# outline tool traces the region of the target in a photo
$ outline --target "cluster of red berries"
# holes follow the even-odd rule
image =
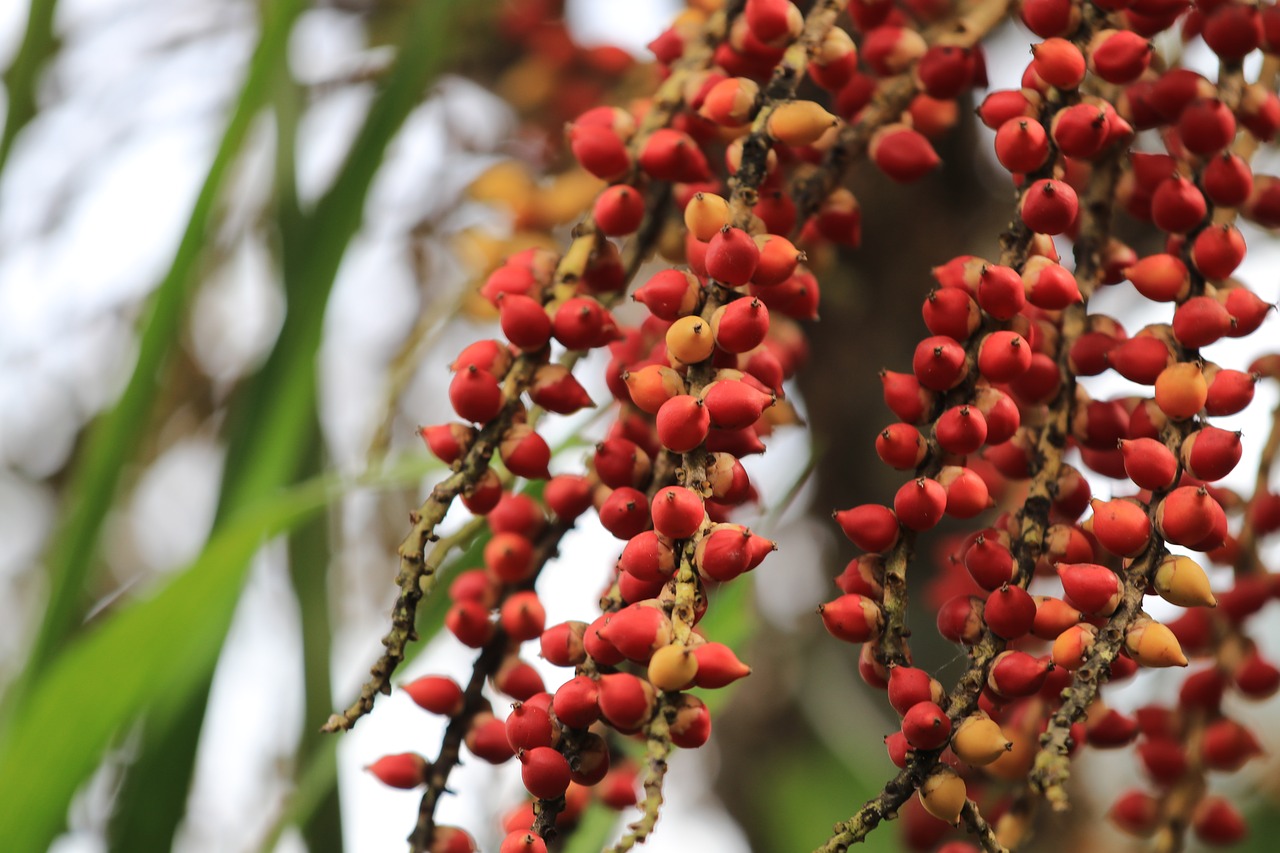
[[[1273,9],[1226,2],[1024,0],[1017,14],[1039,39],[1017,89],[991,91],[977,111],[1017,192],[1016,215],[997,262],[961,255],[937,267],[910,373],[883,372],[884,401],[897,418],[875,440],[880,459],[909,475],[889,505],[865,504],[834,514],[860,551],[837,579],[842,595],[818,608],[831,635],[862,646],[859,668],[903,719],[885,742],[904,779],[841,827],[826,849],[841,850],[901,806],[912,849],[934,848],[979,795],[996,828],[972,811],[969,829],[1015,847],[1029,818],[1009,808],[1004,783],[1025,782],[1056,807],[1068,757],[1079,746],[1120,747],[1131,743],[1163,795],[1127,794],[1111,812],[1117,825],[1142,835],[1171,825],[1170,791],[1204,769],[1236,769],[1256,753],[1256,740],[1218,706],[1227,685],[1252,698],[1276,692],[1280,676],[1250,645],[1241,622],[1280,587],[1257,569],[1255,538],[1280,527],[1280,499],[1257,495],[1236,535],[1228,515],[1245,506],[1218,484],[1241,460],[1240,436],[1204,420],[1243,412],[1268,361],[1245,372],[1208,363],[1200,349],[1257,330],[1272,307],[1231,276],[1246,253],[1235,215],[1280,225],[1280,180],[1252,173],[1249,154],[1280,131],[1280,103],[1267,81],[1244,82],[1241,58],[1280,47],[1280,18]],[[1008,15],[1008,4],[986,0],[959,11],[936,0],[816,0],[805,14],[792,0],[697,0],[651,45],[664,79],[651,100],[581,109],[565,133],[574,164],[600,183],[568,251],[523,247],[489,272],[478,292],[495,314],[504,339],[473,343],[456,358],[448,396],[460,421],[422,429],[428,448],[464,479],[461,502],[489,522],[483,564],[452,581],[446,627],[461,643],[481,651],[471,686],[429,675],[403,688],[422,708],[448,717],[469,753],[495,764],[517,759],[530,799],[507,814],[502,853],[545,850],[544,836],[572,825],[592,796],[611,807],[642,806],[631,840],[643,840],[657,816],[666,750],[706,743],[711,714],[690,688],[721,688],[750,673],[731,649],[695,631],[716,587],[757,567],[775,545],[730,519],[756,493],[741,459],[760,452],[773,428],[795,422],[783,386],[807,357],[800,321],[816,319],[820,287],[807,262],[824,244],[858,245],[862,213],[841,172],[862,153],[896,182],[918,181],[940,163],[931,142],[956,126],[962,99],[989,82],[980,39]],[[623,546],[599,616],[548,626],[534,583],[564,533],[590,510]],[[946,539],[942,570],[930,586],[942,635],[971,649],[970,670],[952,692],[912,663],[905,622],[907,574],[919,537],[949,517],[985,525]],[[551,448],[536,429],[541,412],[568,415],[595,404],[571,371],[580,352],[607,352],[606,383],[618,413],[582,474],[550,474]],[[1211,655],[1218,664],[1189,678],[1178,708],[1121,714],[1097,699],[1099,682]],[[1172,304],[1172,320],[1129,333],[1118,319],[1086,310],[1095,288],[1127,283],[1152,302]],[[1202,38],[1224,63],[1219,84],[1157,58],[1149,38],[1181,20],[1184,38]],[[440,795],[454,761],[390,755],[369,768],[384,782]],[[1240,815],[1199,786],[1194,831],[1215,843],[1242,835]],[[1111,233],[1113,209],[1165,233],[1163,250],[1142,256]],[[648,314],[633,317],[617,305],[652,247],[670,262],[631,293]],[[1214,596],[1202,565],[1169,545],[1239,567],[1235,590]],[[1095,400],[1078,380],[1112,371],[1141,389],[1121,399]],[[563,69],[579,61],[563,39],[526,37],[533,59]],[[552,690],[520,654],[535,639],[543,658],[574,673]],[[417,849],[472,850],[469,836],[430,824]],[[526,0],[504,13],[531,33],[555,4]],[[643,803],[635,790],[642,769],[618,749],[626,735],[650,744]],[[1095,500],[1082,468],[1128,484],[1131,496]],[[1145,593],[1192,610],[1167,626],[1142,612]],[[504,720],[480,691],[485,680],[514,702]],[[1156,130],[1163,152],[1134,150],[1140,132]],[[1054,238],[1075,241],[1075,264],[1064,263]],[[794,97],[805,77],[817,87],[812,100]],[[512,480],[543,481],[530,493],[513,489]],[[491,176],[484,198],[504,196]],[[489,466],[495,452],[510,478]],[[947,853],[975,849],[951,840]]]
[[[1200,608],[1167,627],[1141,612],[1144,592],[1189,609],[1219,606],[1233,632],[1278,589],[1269,576],[1238,575],[1245,594],[1214,597],[1201,564],[1166,548],[1174,545],[1230,566],[1239,551],[1226,514],[1241,503],[1217,485],[1241,460],[1240,434],[1209,425],[1204,418],[1237,414],[1250,403],[1258,374],[1210,364],[1199,349],[1256,331],[1272,307],[1231,276],[1246,253],[1234,214],[1268,221],[1270,180],[1255,181],[1245,153],[1280,130],[1280,101],[1264,82],[1220,88],[1185,68],[1157,70],[1148,38],[1183,17],[1187,4],[1106,3],[1085,9],[1069,0],[1037,0],[1020,5],[1021,20],[1039,37],[1018,89],[991,92],[978,110],[1019,193],[1018,214],[1000,263],[960,256],[934,269],[938,285],[921,310],[930,335],[918,344],[910,374],[884,372],[884,400],[899,420],[880,433],[875,448],[884,463],[913,473],[889,506],[870,504],[835,513],[846,536],[864,551],[836,580],[844,594],[819,609],[831,634],[864,645],[859,667],[867,683],[885,689],[904,721],[885,742],[895,763],[920,771],[923,809],[946,823],[957,823],[968,794],[988,782],[1025,780],[1054,804],[1060,797],[1061,763],[1077,746],[1120,747],[1143,735],[1137,754],[1154,781],[1167,790],[1196,769],[1236,770],[1257,751],[1256,739],[1218,708],[1224,688],[1234,682],[1245,696],[1264,698],[1280,687],[1280,672],[1253,653],[1225,657]],[[903,593],[886,602],[886,586],[903,581],[916,536],[950,516],[964,520],[1025,496],[1026,505],[944,548],[947,559],[930,593],[939,603],[938,629],[950,640],[973,648],[978,690],[951,694],[910,662],[902,621]],[[1108,709],[1096,698],[1098,680],[1127,678],[1140,667],[1183,666],[1196,654],[1218,656],[1218,666],[1192,675],[1177,710],[1144,709],[1135,719]],[[1198,4],[1184,20],[1184,38],[1202,37],[1224,62],[1222,76],[1239,75],[1239,60],[1254,49],[1273,50],[1264,22],[1280,18],[1241,4]],[[1084,302],[1097,286],[1127,283],[1151,301],[1173,303],[1172,320],[1128,334],[1117,319],[1087,311]],[[1163,809],[1193,806],[1197,798],[1161,799],[1136,791],[1117,804],[1112,817],[1125,830],[1147,836],[1182,819]],[[1166,233],[1164,251],[1141,257],[1109,232],[1110,212],[1089,213],[1081,199],[1122,210]],[[1206,796],[1197,808],[1193,828],[1206,842],[1229,843],[1243,836],[1244,824],[1229,802]],[[1112,371],[1148,391],[1119,399],[1094,401],[1077,379]],[[1094,473],[1130,484],[1135,496],[1096,500],[1083,473],[1060,458],[1068,448]],[[1024,831],[1023,815],[996,823],[995,837],[1013,847]],[[1159,129],[1165,152],[1129,150],[1137,132]],[[1075,272],[1063,265],[1051,238],[1062,234],[1076,241]],[[935,833],[913,832],[914,849],[930,849],[947,829],[941,822]],[[1062,595],[1028,593],[1029,582],[1043,588],[1056,576]],[[1191,729],[1203,732],[1199,756],[1187,755]],[[1231,597],[1235,614],[1218,603]]]

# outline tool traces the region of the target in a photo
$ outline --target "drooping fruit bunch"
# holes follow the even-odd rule
[[[485,523],[482,563],[452,578],[447,630],[478,654],[468,685],[429,675],[402,688],[421,708],[449,719],[439,756],[389,755],[369,767],[385,784],[426,790],[411,841],[415,850],[474,850],[466,834],[435,825],[435,807],[463,750],[493,764],[516,761],[529,798],[506,814],[502,851],[546,850],[545,841],[572,828],[589,801],[641,809],[616,851],[643,841],[657,823],[670,751],[707,742],[712,716],[693,688],[719,690],[751,672],[730,648],[697,628],[720,587],[759,566],[775,545],[732,519],[756,494],[742,459],[763,451],[773,430],[798,423],[784,384],[806,361],[803,323],[818,318],[819,282],[809,259],[860,243],[862,209],[842,180],[864,158],[895,182],[918,181],[941,162],[931,142],[953,129],[964,101],[989,84],[981,39],[1013,13],[1036,36],[1021,80],[983,96],[977,113],[1012,184],[1009,228],[980,255],[939,258],[910,369],[882,372],[884,401],[896,419],[877,435],[875,454],[904,477],[892,498],[835,512],[837,524],[860,551],[835,580],[842,594],[817,609],[834,637],[860,645],[859,671],[902,718],[885,743],[900,773],[832,835],[823,850],[842,850],[901,813],[916,848],[972,849],[945,834],[962,822],[984,850],[1013,849],[1028,839],[1039,803],[1064,809],[1071,756],[1081,746],[1134,749],[1155,790],[1124,794],[1110,814],[1126,832],[1173,837],[1187,826],[1212,844],[1241,838],[1245,825],[1231,802],[1206,792],[1206,771],[1237,769],[1258,752],[1256,738],[1220,706],[1227,688],[1254,699],[1275,693],[1280,677],[1248,638],[1246,619],[1280,589],[1258,558],[1257,538],[1280,528],[1280,502],[1264,488],[1273,452],[1263,456],[1258,494],[1243,498],[1220,485],[1242,458],[1241,434],[1210,422],[1245,410],[1259,376],[1276,376],[1280,356],[1241,369],[1214,364],[1202,350],[1257,331],[1272,307],[1233,276],[1246,251],[1237,216],[1280,226],[1280,183],[1251,171],[1252,153],[1279,131],[1280,16],[1245,4],[1046,0],[959,2],[699,0],[651,44],[660,84],[626,106],[584,105],[565,129],[559,184],[592,190],[552,193],[509,164],[484,175],[473,195],[509,209],[520,233],[485,274],[474,299],[502,333],[458,353],[447,393],[459,420],[421,429],[428,449],[452,468],[417,513],[401,552],[400,592],[384,654],[355,704],[327,726],[347,729],[373,706],[414,637],[417,603],[434,589],[449,537],[428,548],[455,498]],[[535,583],[567,532],[593,514],[620,546],[600,611],[549,626]],[[913,662],[907,623],[908,568],[939,525],[947,558],[926,583],[942,636],[968,649],[968,669],[950,689]],[[1100,685],[1152,667],[1186,666],[1192,657],[1213,661],[1187,678],[1177,707],[1122,713],[1102,704]],[[553,449],[538,430],[544,417],[608,405],[615,418],[578,473],[551,473]],[[1167,307],[1167,321],[1136,329],[1088,307],[1100,287],[1126,288]],[[1221,61],[1215,82],[1159,56],[1149,39],[1179,23],[1185,40],[1202,39]],[[592,67],[571,41],[530,39],[533,66]],[[1111,372],[1132,384],[1127,397],[1094,399],[1088,378]],[[592,400],[574,368],[602,362],[610,401]],[[534,645],[566,678],[550,686],[524,658]],[[538,22],[554,9],[532,0],[510,4],[511,21]],[[1213,591],[1204,564],[1233,565],[1233,585]],[[1145,611],[1153,595],[1187,612],[1163,623]],[[579,217],[565,247],[548,202]],[[1258,79],[1246,81],[1241,60],[1265,52]],[[642,762],[625,756],[624,739],[644,741]],[[1114,481],[1106,501],[1092,493],[1103,477]]]

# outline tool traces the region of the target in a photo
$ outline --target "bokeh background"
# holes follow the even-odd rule
[[[386,752],[436,752],[443,725],[395,694],[347,736],[320,738],[317,727],[356,693],[385,630],[404,519],[438,477],[413,427],[448,419],[446,364],[462,345],[496,330],[467,295],[496,247],[521,227],[521,216],[468,195],[468,184],[499,163],[539,161],[547,135],[584,106],[641,92],[651,79],[641,66],[551,91],[530,84],[537,70],[492,23],[496,2],[232,0],[15,0],[0,4],[0,54],[8,118],[0,147],[0,761],[4,803],[33,789],[43,798],[0,818],[60,851],[396,850],[412,827],[418,797],[380,786],[360,768]],[[715,737],[705,749],[676,757],[653,851],[807,851],[891,775],[880,737],[894,727],[887,705],[856,678],[856,654],[827,637],[812,613],[851,551],[828,520],[829,509],[886,497],[898,482],[873,456],[873,435],[890,419],[879,403],[878,368],[909,364],[931,266],[959,253],[993,254],[1012,199],[989,155],[989,135],[968,116],[940,149],[946,165],[905,190],[864,169],[852,177],[865,214],[863,248],[830,258],[808,366],[791,392],[809,427],[780,430],[751,469],[763,502],[746,521],[781,544],[718,623],[756,672],[717,709]],[[1139,772],[1130,754],[1083,757],[1073,816],[1043,833],[1035,849],[1128,849],[1097,815]],[[617,46],[644,63],[645,47],[679,9],[670,0],[568,0],[566,31],[580,46]],[[610,570],[614,541],[588,523],[538,583],[552,622],[590,613]],[[495,850],[497,817],[521,797],[518,773],[467,761],[439,813]],[[1256,850],[1271,850],[1280,775],[1276,701],[1231,710],[1254,725],[1270,754],[1219,785],[1250,804]],[[1251,252],[1240,276],[1268,301],[1280,296],[1274,238],[1245,226]],[[472,656],[449,636],[430,639],[404,674],[467,674]],[[589,416],[558,422],[548,437],[566,444],[553,470],[576,470],[604,423]],[[992,80],[1009,85],[1025,61],[1026,31],[1008,24],[988,44]],[[929,609],[917,602],[915,650],[922,665],[955,674],[960,653],[935,638]],[[1246,489],[1274,396],[1266,390],[1236,422],[1246,435],[1246,455],[1231,483]],[[1106,695],[1121,710],[1176,697],[1177,677],[1151,674]],[[1115,287],[1092,303],[1136,328],[1168,317]],[[1275,341],[1273,325],[1251,338],[1214,345],[1211,358],[1241,367]],[[1275,603],[1254,619],[1263,654],[1280,659]],[[603,361],[589,360],[578,372],[603,400]],[[1123,380],[1087,382],[1096,398],[1127,393]],[[47,703],[37,721],[14,710],[31,695]],[[873,835],[871,850],[899,849],[893,828]],[[1186,63],[1212,74],[1211,57],[1189,52]],[[1257,171],[1280,168],[1274,150],[1261,151]],[[1107,496],[1117,484],[1096,477],[1095,493]]]

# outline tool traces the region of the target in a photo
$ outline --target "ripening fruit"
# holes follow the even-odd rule
[[[1035,34],[1043,38],[1068,35],[1078,27],[1081,19],[1081,10],[1072,3],[1061,0],[1025,0],[1019,4],[1018,13],[1023,23]]]
[[[892,667],[889,671],[887,691],[890,704],[902,717],[915,705],[922,703],[940,704],[945,698],[945,688],[925,670],[913,667],[900,665]]]
[[[539,836],[528,830],[516,830],[504,837],[499,849],[499,853],[547,853],[547,846],[545,841]]]
[[[865,551],[876,553],[886,551],[896,543],[899,533],[899,523],[894,511],[884,505],[876,504],[863,504],[847,510],[833,512],[833,516],[846,536],[859,548]]]
[[[709,242],[706,254],[705,263],[707,272],[710,277],[731,287],[738,287],[750,281],[758,266],[760,253],[756,242],[743,230],[727,226],[719,231]]]
[[[818,607],[817,611],[821,617],[825,627],[835,638],[854,643],[861,643],[869,641],[878,635],[883,623],[883,617],[880,607],[876,602],[856,594],[846,594]]]
[[[876,76],[884,77],[904,72],[927,51],[927,44],[923,36],[913,28],[884,22],[881,26],[872,26],[864,32],[861,50],[863,60]]]
[[[568,133],[570,147],[575,158],[586,170],[596,177],[607,181],[620,177],[631,168],[631,158],[625,143],[612,128],[600,125],[583,124],[579,121],[570,126]]]
[[[921,385],[935,391],[944,391],[956,386],[963,380],[967,372],[966,354],[963,346],[948,336],[932,336],[924,339],[917,345],[913,359],[913,372]]]
[[[1182,463],[1191,476],[1206,482],[1217,481],[1228,475],[1240,461],[1242,453],[1241,433],[1207,425],[1183,439],[1180,451]]]
[[[1195,548],[1213,532],[1218,516],[1223,516],[1221,505],[1204,487],[1183,486],[1173,490],[1160,501],[1156,508],[1154,519],[1159,533],[1171,543]]]
[[[969,646],[975,645],[985,634],[985,625],[982,619],[981,609],[982,603],[981,599],[965,595],[959,595],[947,600],[939,610],[936,622],[939,633],[947,640]]]
[[[1139,78],[1149,65],[1152,52],[1152,44],[1136,32],[1125,30],[1104,29],[1095,33],[1091,39],[1087,48],[1089,69],[1107,82],[1117,85],[1126,85]]]
[[[1009,119],[997,129],[994,145],[997,158],[1006,169],[1014,173],[1028,173],[1036,171],[1047,161],[1049,153],[1049,139],[1044,127],[1036,119],[1024,116]]]
[[[429,712],[450,717],[460,714],[465,704],[462,688],[452,679],[446,676],[424,676],[402,686],[401,689],[418,705]]]
[[[636,730],[651,718],[657,703],[657,695],[652,684],[627,672],[614,672],[614,674],[600,676],[600,690],[599,699],[600,713],[614,728],[624,732]]]
[[[933,392],[922,387],[915,375],[884,370],[880,374],[885,404],[901,421],[914,424],[921,422],[933,404]]]
[[[557,364],[548,364],[537,367],[529,390],[530,398],[534,404],[554,413],[566,415],[595,405],[585,389],[565,366]]]
[[[931,291],[922,305],[922,317],[931,334],[949,336],[958,341],[964,341],[980,326],[982,317],[978,305],[964,288],[940,288]]]
[[[1015,562],[1011,551],[995,531],[990,530],[979,534],[965,551],[963,557],[964,565],[976,583],[985,590],[993,591],[1012,581],[1015,568]]]
[[[430,451],[439,459],[450,466],[467,452],[477,433],[476,428],[457,422],[452,422],[447,424],[419,427],[419,434]]]
[[[1144,385],[1153,385],[1161,372],[1173,362],[1173,353],[1169,344],[1158,336],[1139,333],[1136,337],[1120,342],[1107,353],[1106,360],[1109,366],[1126,379]]]
[[[984,619],[992,632],[997,636],[1006,640],[1013,640],[1027,635],[1033,626],[1037,609],[1034,598],[1020,587],[1006,584],[987,595],[983,612]]]
[[[752,669],[739,660],[729,647],[717,642],[707,642],[693,648],[692,652],[697,661],[695,683],[697,687],[712,689],[723,687],[750,674]]]
[[[537,747],[518,752],[517,757],[521,764],[521,776],[526,789],[538,799],[555,799],[563,795],[570,783],[570,770],[568,762],[558,751],[549,747]]]
[[[1048,310],[1060,310],[1083,300],[1078,283],[1072,273],[1051,258],[1043,256],[1032,256],[1025,265],[1022,277],[1027,301],[1036,307]]]
[[[1132,481],[1141,488],[1156,491],[1170,488],[1176,483],[1178,474],[1178,460],[1163,442],[1150,438],[1141,438],[1130,440],[1121,440],[1119,444],[1123,457],[1126,472]]]
[[[536,592],[529,590],[514,592],[502,603],[499,619],[501,625],[511,639],[522,642],[540,637],[545,627],[545,610]]]
[[[1232,318],[1227,309],[1218,299],[1210,296],[1197,296],[1187,300],[1175,309],[1172,325],[1174,336],[1184,348],[1198,349],[1216,342],[1230,333],[1232,328]]]
[[[655,529],[661,534],[673,540],[692,538],[702,524],[705,516],[705,509],[702,499],[690,489],[678,486],[671,486],[660,490],[654,497],[650,508]]]
[[[1246,246],[1240,231],[1231,224],[1208,226],[1196,236],[1192,246],[1191,257],[1195,266],[1206,278],[1214,280],[1224,279],[1231,275],[1243,260],[1246,252]]]
[[[553,665],[564,667],[575,666],[585,660],[585,651],[583,647],[583,638],[587,628],[585,623],[578,621],[569,621],[560,623],[545,630],[540,638],[540,651],[543,658]]]
[[[1086,61],[1079,48],[1067,39],[1054,37],[1032,46],[1033,59],[1031,64],[1037,76],[1052,86],[1064,90],[1073,90],[1083,81],[1086,69]]]
[[[1108,813],[1110,820],[1121,830],[1136,837],[1143,838],[1150,836],[1156,828],[1160,819],[1160,806],[1155,797],[1141,790],[1131,790],[1121,795],[1112,806]]]
[[[753,36],[761,42],[768,44],[787,37],[793,37],[798,33],[797,20],[802,21],[799,10],[791,0],[747,0],[743,12],[743,16]]]
[[[621,487],[613,490],[599,508],[598,513],[602,526],[617,538],[627,541],[647,528],[650,523],[650,514],[645,494],[631,487]]]
[[[946,491],[939,482],[930,478],[921,477],[904,484],[896,493],[894,501],[894,512],[899,522],[907,528],[918,532],[930,529],[938,523],[945,511],[947,497]]]
[[[1137,556],[1147,546],[1151,532],[1150,521],[1143,506],[1131,500],[1119,499],[1104,501],[1095,498],[1091,503],[1094,513],[1092,519],[1093,533],[1103,547],[1115,554],[1127,557]]]
[[[774,234],[764,234],[753,238],[759,249],[759,257],[756,269],[751,278],[751,284],[760,287],[770,287],[782,284],[794,274],[798,264],[806,258],[805,254],[799,250],[785,237]]]
[[[1041,98],[1039,93],[1030,89],[1020,90],[998,90],[990,93],[976,111],[981,121],[991,130],[996,131],[1006,123],[1015,118],[1036,116]]]
[[[1101,152],[1109,140],[1109,124],[1106,111],[1093,104],[1079,103],[1062,109],[1055,115],[1050,127],[1050,134],[1061,153],[1066,156],[1084,160],[1091,159]]]
[[[421,756],[415,753],[402,753],[384,756],[364,768],[384,784],[394,788],[411,789],[425,783],[431,765]]]
[[[769,310],[759,298],[741,298],[723,305],[714,312],[710,321],[710,328],[715,344],[725,351],[733,353],[746,353],[758,347],[764,340],[768,332],[770,323]]]
[[[1091,653],[1097,637],[1098,629],[1090,623],[1081,623],[1068,627],[1054,638],[1051,650],[1051,659],[1054,665],[1069,671],[1074,671],[1084,665]]]
[[[1183,299],[1188,295],[1190,288],[1190,276],[1187,268],[1180,258],[1170,254],[1156,254],[1145,257],[1123,271],[1141,295],[1154,301],[1163,302],[1171,302]]]
[[[685,183],[695,183],[707,180],[710,174],[705,156],[695,141],[686,133],[670,128],[660,128],[650,135],[639,155],[639,164],[646,173],[658,180]]]
[[[1248,826],[1237,808],[1227,798],[1210,795],[1200,800],[1195,809],[1192,819],[1192,828],[1197,837],[1205,843],[1220,846],[1230,846],[1238,843],[1248,836]]]
[[[902,731],[908,742],[914,749],[925,750],[935,749],[947,743],[951,733],[951,721],[941,707],[933,701],[922,701],[911,706],[903,716]]]
[[[1086,614],[1104,616],[1110,615],[1118,607],[1123,595],[1123,588],[1119,577],[1105,566],[1089,563],[1060,563],[1056,567],[1068,602]]]
[[[1198,187],[1191,181],[1184,177],[1174,174],[1160,183],[1151,197],[1151,210],[1152,220],[1157,227],[1165,231],[1179,234],[1188,232],[1198,226],[1204,219],[1207,213],[1207,202]]]
[[[476,601],[465,600],[455,602],[445,616],[445,624],[449,631],[462,643],[471,648],[479,648],[485,645],[493,634],[493,624],[489,621],[489,608]]]
[[[1022,336],[1012,331],[996,331],[987,335],[980,344],[977,363],[979,370],[985,378],[992,382],[1001,383],[1011,382],[1027,371],[1031,365],[1033,352],[1031,347]]]
[[[501,581],[508,583],[515,583],[528,578],[535,568],[533,560],[533,545],[529,539],[517,533],[507,532],[494,535],[484,547],[483,556],[486,568]]]
[[[683,394],[672,397],[666,401],[658,411],[655,422],[658,438],[663,447],[675,453],[684,453],[694,450],[705,441],[711,426],[711,419],[706,407],[701,400],[691,395]]]
[[[935,427],[935,437],[944,452],[958,456],[964,456],[975,452],[986,442],[988,430],[985,418],[976,407],[968,405],[950,407],[939,417]],[[900,519],[903,513],[899,512]]]
[[[683,379],[677,371],[665,365],[649,364],[637,370],[624,372],[622,377],[628,389],[633,403],[642,410],[650,414],[656,414],[667,400],[677,395],[686,393],[686,387]],[[710,340],[710,335],[705,336]]]
[[[1229,107],[1218,98],[1198,98],[1184,108],[1177,122],[1179,135],[1187,149],[1196,154],[1207,155],[1225,148],[1234,139],[1236,131],[1236,121]]]
[[[775,395],[761,391],[747,382],[730,379],[721,379],[713,382],[703,390],[701,398],[706,407],[711,425],[721,429],[733,430],[746,428],[757,422],[765,410],[775,404]]]
[[[1249,198],[1253,189],[1253,174],[1248,163],[1244,159],[1228,150],[1212,158],[1205,167],[1201,177],[1205,195],[1217,206],[1234,208],[1243,205]]]
[[[750,121],[759,92],[759,85],[753,80],[743,77],[733,77],[719,81],[707,91],[698,110],[699,115],[723,127],[738,127]],[[710,238],[698,236],[698,240],[705,240]]]
[[[1257,330],[1266,319],[1275,306],[1263,300],[1245,286],[1229,289],[1223,303],[1232,321],[1227,335],[1231,337],[1244,337]]]
[[[857,68],[857,49],[850,35],[842,27],[833,27],[822,39],[808,66],[809,77],[820,86],[831,92],[837,92],[844,88],[855,75]]]
[[[707,192],[699,192],[694,194],[684,210],[684,221],[690,233],[699,241],[707,243],[728,224],[730,215],[728,202],[718,194]]]
[[[896,423],[888,426],[878,435],[875,442],[877,453],[885,463],[898,470],[913,470],[923,461],[928,451],[928,446],[918,429],[909,424]]]
[[[596,629],[599,638],[609,643],[626,658],[638,662],[647,662],[655,650],[669,644],[672,639],[672,628],[670,620],[661,609],[641,604],[633,604],[605,617],[604,624]],[[595,655],[588,647],[588,652],[594,659]],[[589,628],[587,636],[592,634]]]
[[[945,489],[947,498],[945,512],[955,518],[968,519],[976,516],[991,507],[993,503],[986,481],[972,469],[964,466],[944,466],[939,472],[936,479]]]
[[[544,439],[529,424],[513,424],[504,435],[499,445],[499,454],[509,471],[514,475],[528,479],[547,479],[550,475],[548,468],[551,457],[551,449]]]
[[[450,402],[458,415],[466,420],[478,423],[486,423],[496,417],[503,407],[504,397],[497,379],[491,374],[470,364],[456,373],[449,387]]]
[[[1257,377],[1243,371],[1231,370],[1218,370],[1209,381],[1205,410],[1209,416],[1226,416],[1239,413],[1245,409],[1253,399]]]
[[[643,195],[636,188],[623,184],[619,184],[606,188],[597,198],[593,207],[594,220],[601,232],[607,236],[623,236],[635,232],[642,222],[645,210],[645,201]]]
[[[512,711],[505,721],[507,739],[512,749],[516,751],[538,747],[551,747],[559,735],[558,728],[552,721],[548,710],[537,704],[517,702],[512,705]]]
[[[653,315],[661,319],[671,321],[693,313],[697,308],[701,295],[701,287],[696,276],[692,272],[669,269],[658,273],[634,292],[633,298],[646,306]]]
[[[981,267],[977,283],[977,300],[982,309],[996,319],[1005,321],[1010,320],[1021,312],[1026,302],[1026,289],[1020,274],[1008,266],[984,263]]]
[[[1074,190],[1066,182],[1050,179],[1042,179],[1033,183],[1023,194],[1020,209],[1021,216],[1027,227],[1038,233],[1053,235],[1065,233],[1070,227],[1078,212],[1078,198]]]
[[[921,178],[940,164],[941,160],[926,137],[914,129],[904,124],[888,124],[874,133],[869,144],[869,153],[876,166],[891,179],[900,183],[911,183]]]

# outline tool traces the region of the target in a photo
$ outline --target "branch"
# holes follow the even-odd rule
[[[501,664],[510,646],[509,638],[500,626],[495,626],[494,634],[486,644],[474,664],[472,674],[464,693],[464,709],[448,723],[437,759],[432,765],[420,806],[417,824],[409,839],[413,853],[425,853],[430,849],[435,829],[435,809],[441,795],[446,792],[449,775],[459,762],[461,745],[474,715],[487,704],[481,693],[485,680],[493,675]],[[526,581],[504,588],[502,599],[520,589],[531,589],[546,564],[556,557],[561,540],[573,526],[572,522],[555,521],[541,534],[535,544],[533,562],[535,569]]]

